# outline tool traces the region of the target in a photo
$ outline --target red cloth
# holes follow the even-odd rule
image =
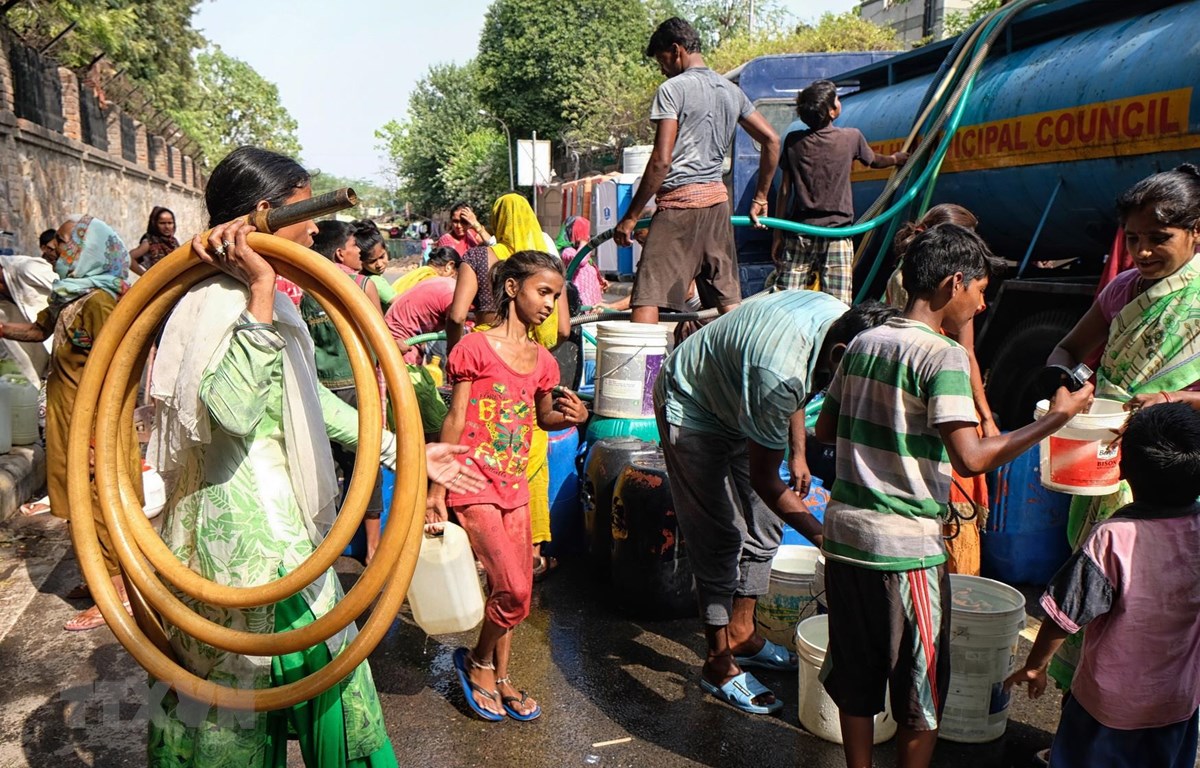
[[[483,241],[475,231],[468,229],[463,239],[458,239],[448,232],[444,234],[436,241],[435,246],[440,247],[446,246],[454,248],[460,256],[464,255],[470,248],[483,245]]]
[[[445,328],[447,312],[453,300],[456,282],[452,277],[433,277],[419,283],[395,299],[383,318],[395,340],[400,341],[422,334],[441,330]],[[421,361],[421,352],[415,347],[403,356],[406,363],[418,365]]]
[[[302,289],[295,283],[277,274],[276,285],[277,290],[283,293],[298,307],[304,295]]]
[[[723,182],[719,181],[688,184],[673,189],[660,191],[656,198],[657,209],[691,209],[712,207],[728,200],[728,192]]]
[[[527,505],[529,496],[526,474],[531,437],[536,418],[535,405],[536,398],[551,391],[559,380],[558,364],[549,351],[539,345],[537,349],[537,361],[532,372],[523,375],[515,371],[499,357],[484,333],[471,333],[462,339],[450,353],[447,363],[447,377],[451,383],[470,382],[471,390],[459,443],[471,448],[470,456],[475,466],[489,480],[484,489],[471,495],[449,492],[447,502],[452,507],[489,503],[508,510]]]
[[[577,245],[590,239],[590,232],[591,226],[590,221],[586,218],[581,216],[574,218],[568,233],[568,237],[572,245]]]
[[[454,508],[455,515],[467,534],[473,551],[487,575],[489,589],[485,610],[486,618],[504,629],[512,629],[529,615],[531,601],[533,568],[532,555],[531,520],[528,505],[506,510],[491,504],[475,504]]]
[[[1096,296],[1119,274],[1134,267],[1133,259],[1125,244],[1125,235],[1123,226],[1118,226],[1109,255],[1104,265],[1096,290]]]

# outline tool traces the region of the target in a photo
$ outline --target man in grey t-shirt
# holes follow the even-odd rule
[[[689,284],[694,280],[702,304],[724,313],[736,308],[741,301],[728,193],[722,181],[723,163],[739,124],[761,145],[758,182],[749,217],[755,222],[767,212],[767,195],[777,166],[780,144],[776,133],[737,86],[708,68],[701,55],[698,35],[688,22],[675,17],[662,23],[651,36],[645,54],[656,59],[667,80],[659,87],[649,115],[657,125],[653,153],[630,207],[614,231],[614,241],[620,246],[628,245],[636,221],[651,198],[657,196],[656,210],[637,270],[631,300],[633,322],[657,323],[660,307],[684,311]]]

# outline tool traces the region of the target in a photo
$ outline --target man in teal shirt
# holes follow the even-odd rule
[[[747,712],[762,714],[777,712],[783,704],[743,667],[794,671],[797,662],[794,654],[757,634],[754,618],[757,597],[768,592],[771,562],[780,543],[785,520],[819,547],[822,527],[802,503],[811,478],[804,456],[804,404],[829,381],[849,341],[858,333],[885,322],[897,311],[876,302],[851,308],[825,293],[789,290],[754,300],[712,322],[685,340],[665,361],[655,388],[655,408],[677,516],[696,580],[709,650],[700,680],[703,689]],[[778,470],[789,448],[792,489],[783,483]]]

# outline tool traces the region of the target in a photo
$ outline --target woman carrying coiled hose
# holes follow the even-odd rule
[[[150,455],[170,484],[161,536],[177,557],[202,576],[219,584],[242,587],[266,584],[297,568],[315,549],[334,522],[338,490],[328,440],[357,445],[357,412],[317,383],[311,338],[295,306],[275,288],[275,269],[246,243],[253,227],[237,217],[311,197],[308,172],[288,157],[256,148],[242,146],[214,168],[205,195],[213,231],[192,241],[194,255],[225,273],[195,285],[172,311],[164,330],[150,391],[157,409]],[[153,766],[286,766],[288,733],[296,734],[307,766],[396,766],[369,666],[365,662],[337,686],[291,708],[239,717],[213,709],[197,722],[196,713],[169,691],[149,725],[149,763]],[[300,652],[271,657],[244,656],[216,649],[168,625],[172,650],[185,667],[208,680],[239,688],[260,688],[293,682],[325,666],[356,634],[353,623],[324,642]],[[193,610],[210,620],[238,630],[267,633],[298,629],[330,611],[343,596],[337,575],[332,569],[297,594],[276,604],[244,609],[222,608],[179,595]],[[458,449],[432,445],[426,453],[430,476],[469,487],[479,479],[452,460]],[[279,230],[276,235],[308,246],[317,227],[308,220]],[[380,461],[395,466],[396,437],[385,431]]]

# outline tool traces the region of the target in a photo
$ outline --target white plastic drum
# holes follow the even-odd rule
[[[954,574],[950,576],[951,591],[951,665],[950,686],[938,736],[951,741],[970,743],[987,742],[999,738],[1006,729],[1010,697],[1003,689],[1003,682],[1013,670],[1019,634],[1025,622],[1025,598],[1019,591],[1005,584],[985,578]]]
[[[653,417],[653,386],[667,352],[668,338],[666,329],[662,325],[625,322],[602,322],[597,324],[597,353],[594,413],[606,417],[632,419]]]
[[[841,744],[843,740],[837,706],[828,695],[819,679],[819,675],[829,640],[828,615],[819,615],[807,619],[800,623],[796,630],[796,646],[799,659],[799,720],[801,725],[814,735],[831,742]],[[875,716],[873,743],[878,744],[888,740],[896,733],[897,725],[891,715],[890,696],[885,696],[884,711]]]
[[[813,586],[818,554],[816,548],[800,545],[781,545],[772,561],[769,592],[758,599],[756,607],[756,621],[760,634],[773,642],[795,650],[795,629],[801,619],[813,612]]]

